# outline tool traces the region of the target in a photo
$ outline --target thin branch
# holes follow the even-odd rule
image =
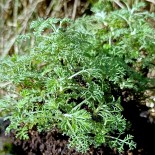
[[[47,9],[46,10],[46,14],[45,12],[46,18],[48,16],[50,12],[54,5],[53,1],[51,0],[51,1]]]
[[[120,8],[124,8],[125,6],[118,0],[114,0],[114,1]]]
[[[76,15],[78,3],[78,0],[75,0],[74,3],[73,9],[72,18],[74,20]]]
[[[155,0],[145,0],[154,4],[155,4]]]

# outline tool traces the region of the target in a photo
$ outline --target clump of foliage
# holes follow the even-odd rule
[[[3,83],[3,89],[14,95],[8,95],[0,101],[1,111],[10,111],[10,115],[6,118],[11,122],[6,132],[8,133],[13,130],[19,139],[29,139],[28,131],[35,127],[39,132],[51,130],[53,128],[58,128],[60,132],[70,137],[69,144],[70,147],[75,147],[77,151],[86,152],[92,144],[97,147],[104,143],[112,148],[117,148],[119,152],[123,151],[124,145],[128,145],[130,149],[135,148],[135,144],[132,139],[132,135],[123,136],[128,126],[126,119],[122,117],[121,96],[121,92],[126,89],[134,91],[138,93],[142,91],[149,85],[151,81],[145,78],[143,69],[151,66],[155,58],[154,43],[154,39],[155,33],[153,29],[146,21],[148,18],[152,18],[150,14],[146,12],[140,13],[137,6],[133,9],[123,9],[108,13],[104,12],[97,12],[92,16],[85,16],[74,21],[67,19],[59,19],[51,18],[44,20],[42,19],[32,22],[31,27],[34,32],[20,37],[20,43],[34,36],[35,40],[34,47],[30,49],[28,55],[19,56],[15,55],[4,60],[0,64],[0,78]]]

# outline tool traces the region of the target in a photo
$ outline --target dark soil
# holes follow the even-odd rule
[[[154,122],[150,122],[149,117],[150,116],[142,117],[140,116],[141,112],[143,112],[147,111],[147,107],[145,106],[140,105],[134,101],[131,101],[127,103],[125,101],[123,104],[124,110],[123,114],[126,119],[131,122],[132,126],[131,125],[131,130],[128,132],[134,136],[134,140],[137,144],[137,149],[133,151],[133,154],[136,155],[155,155],[155,143],[153,142],[155,139],[155,119]]]
[[[68,145],[68,137],[61,134],[56,130],[54,130],[47,133],[44,133],[38,134],[38,132],[34,131],[33,130],[30,136],[30,140],[26,141],[15,140],[14,143],[14,149],[16,150],[16,154],[29,155],[81,155],[83,154],[76,151],[74,150],[76,149],[69,149],[67,145]],[[105,154],[109,155],[113,155],[114,153],[114,151],[103,146],[97,149],[91,147],[90,150],[86,153],[82,155],[105,155]]]

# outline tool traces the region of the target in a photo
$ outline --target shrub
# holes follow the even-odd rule
[[[91,16],[85,16],[74,21],[67,19],[59,19],[51,18],[44,20],[42,19],[32,22],[31,27],[34,31],[24,36],[20,36],[19,43],[23,42],[31,37],[35,38],[34,48],[29,50],[29,54],[21,56],[15,55],[4,60],[0,64],[0,78],[2,82],[1,86],[8,91],[8,95],[0,101],[1,111],[5,113],[9,112],[11,114],[5,118],[10,120],[10,124],[6,132],[8,133],[13,130],[16,134],[16,137],[22,139],[29,139],[28,132],[36,127],[39,132],[51,130],[53,128],[58,128],[61,133],[69,136],[69,147],[75,147],[77,151],[84,152],[88,150],[90,145],[97,147],[102,144],[106,144],[112,148],[117,148],[119,152],[123,151],[124,145],[128,145],[131,150],[136,146],[131,135],[124,136],[126,130],[129,126],[127,120],[123,117],[121,113],[123,109],[120,104],[123,90],[127,89],[138,93],[144,91],[149,85],[152,82],[144,76],[144,69],[150,68],[153,64],[154,56],[155,53],[153,48],[155,43],[154,40],[155,33],[153,29],[146,21],[152,15],[145,12],[142,13],[135,9],[128,8],[108,13],[98,12]]]

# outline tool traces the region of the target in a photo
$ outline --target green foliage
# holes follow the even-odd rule
[[[24,42],[25,38],[34,37],[35,41],[33,49],[29,49],[29,54],[21,56],[15,55],[6,59],[0,63],[0,78],[3,83],[7,83],[3,89],[7,89],[8,93],[14,94],[0,100],[0,106],[3,111],[10,111],[10,115],[7,117],[11,122],[6,132],[8,133],[13,129],[16,133],[17,138],[28,139],[28,131],[35,127],[39,132],[44,131],[48,131],[56,127],[64,134],[69,135],[70,147],[75,147],[77,151],[84,152],[88,150],[90,145],[97,147],[102,144],[106,144],[113,148],[116,147],[119,152],[123,151],[124,145],[128,145],[130,149],[134,149],[135,145],[130,134],[123,139],[125,131],[128,127],[128,123],[121,113],[123,109],[120,104],[123,90],[127,89],[138,93],[144,90],[148,85],[150,80],[144,77],[143,69],[151,66],[155,58],[154,43],[155,32],[146,20],[152,16],[147,13],[142,13],[135,9],[123,9],[108,13],[98,12],[90,17],[88,16],[77,19],[75,22],[68,19],[60,19],[50,18],[46,20],[40,19],[31,23],[31,27],[35,32],[26,36],[20,36],[19,43]]]

